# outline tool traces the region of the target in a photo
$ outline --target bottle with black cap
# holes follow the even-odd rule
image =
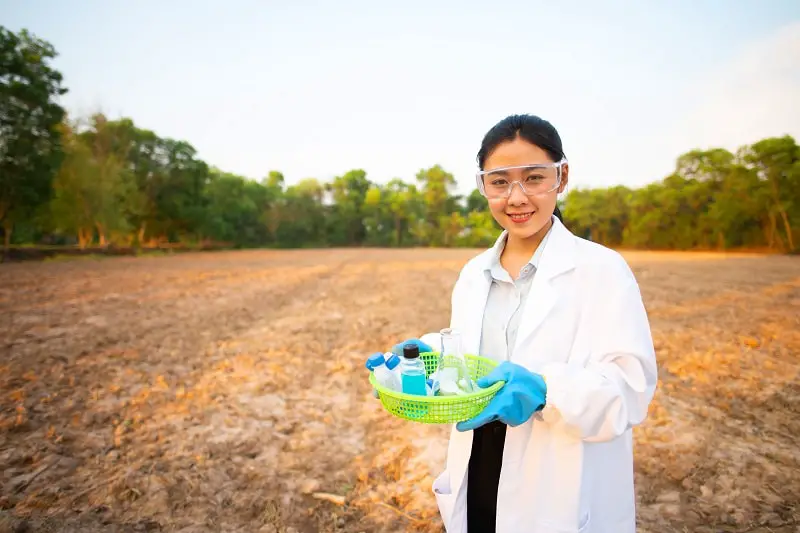
[[[401,361],[400,368],[402,387],[402,392],[407,394],[427,396],[426,383],[426,373],[424,361],[420,357],[419,349],[417,345],[409,343],[403,346],[403,357]]]

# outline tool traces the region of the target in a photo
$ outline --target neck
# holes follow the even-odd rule
[[[530,237],[524,238],[516,237],[509,233],[507,239],[506,245],[503,252],[513,256],[519,256],[530,257],[534,254],[541,243],[544,237],[553,224],[552,217],[540,230]]]

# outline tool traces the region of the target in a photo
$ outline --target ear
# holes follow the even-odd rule
[[[569,178],[569,164],[565,163],[562,167],[562,175],[560,184],[558,190],[558,194],[563,193],[566,188],[568,184]]]

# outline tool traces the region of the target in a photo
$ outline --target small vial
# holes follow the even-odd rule
[[[414,344],[406,344],[403,348],[403,358],[400,364],[400,371],[402,383],[402,392],[406,394],[427,396],[426,369],[423,361],[419,356],[419,348]]]

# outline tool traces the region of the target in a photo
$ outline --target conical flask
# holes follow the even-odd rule
[[[461,333],[457,330],[450,328],[445,328],[440,330],[441,342],[441,350],[438,364],[440,380],[452,379],[457,385],[461,389],[465,392],[473,392],[472,382],[463,352],[462,347],[462,340]]]

